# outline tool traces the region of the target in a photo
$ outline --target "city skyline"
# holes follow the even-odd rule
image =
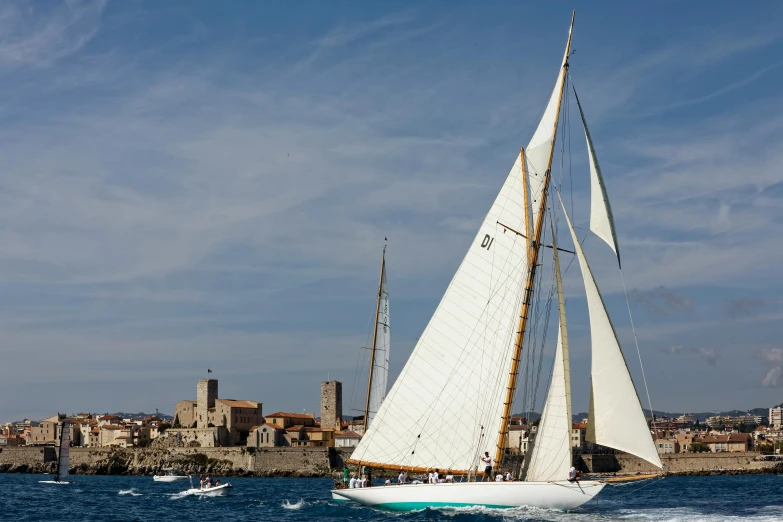
[[[0,329],[3,345],[0,390],[0,422],[49,416],[59,411],[168,411],[212,368],[225,396],[253,399],[284,411],[317,411],[320,382],[332,378],[345,383],[345,413],[362,402],[364,382],[353,387],[359,348],[366,345],[384,236],[389,238],[387,254],[392,338],[390,384],[398,374],[443,293],[551,90],[573,4],[504,2],[487,5],[401,2],[387,5],[304,2],[296,14],[274,4],[245,4],[228,9],[209,2],[75,2],[64,4],[5,3],[0,14],[0,88],[4,94],[0,146],[5,168],[0,174]],[[783,38],[775,25],[783,7],[770,1],[746,10],[733,3],[636,5],[608,2],[577,9],[571,72],[591,127],[614,212],[625,274],[654,410],[687,412],[765,407],[783,403],[783,356],[779,226],[783,222],[780,118]],[[575,411],[587,411],[589,337],[583,292],[576,269],[566,273]],[[611,252],[592,238],[585,244],[646,408],[618,270],[610,270]],[[589,187],[583,137],[572,128],[575,226],[586,226]]]

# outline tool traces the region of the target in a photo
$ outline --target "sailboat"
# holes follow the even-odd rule
[[[377,294],[373,338],[370,357],[367,391],[364,415],[363,433],[366,433],[374,417],[379,410],[387,393],[390,352],[389,296],[387,282],[385,257],[386,247],[384,246]]]
[[[394,510],[475,506],[506,508],[525,506],[563,510],[574,509],[596,497],[606,484],[598,480],[568,480],[572,464],[571,435],[571,390],[567,323],[556,235],[557,217],[550,193],[557,190],[551,169],[569,65],[574,12],[557,80],[537,128],[526,149],[522,147],[509,174],[444,295],[402,371],[348,462],[356,465],[418,473],[437,470],[464,477],[462,482],[387,486],[338,490],[341,496],[368,506]],[[663,468],[609,315],[564,205],[562,211],[574,245],[573,253],[578,258],[589,307],[592,353],[588,439],[594,443],[630,453]],[[504,469],[511,414],[526,336],[534,337],[536,286],[541,284],[538,270],[550,250],[557,298],[558,337],[554,364],[538,430],[527,452],[520,481],[484,481],[482,455],[493,453],[495,469]],[[587,143],[591,182],[591,231],[609,244],[620,261],[612,214],[592,140],[579,105]],[[549,229],[552,244],[543,243]]]
[[[388,377],[390,357],[390,330],[389,297],[385,257],[386,247],[384,246],[381,265],[379,281],[376,299],[373,333],[373,340],[370,355],[367,391],[364,412],[363,428],[362,433],[366,433],[375,415],[379,410],[386,396],[388,387]],[[333,490],[332,499],[338,501],[349,500]]]
[[[60,441],[58,455],[58,465],[54,480],[40,481],[40,483],[63,484],[67,484],[71,483],[66,480],[69,474],[69,461],[71,434],[70,433],[70,423],[66,421],[63,421],[61,427]]]

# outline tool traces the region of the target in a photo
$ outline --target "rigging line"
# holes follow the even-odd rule
[[[639,360],[641,369],[642,376],[651,416],[652,421],[651,422],[656,439],[658,438],[657,429],[655,425],[655,416],[651,401],[643,365],[637,336],[631,311],[629,300],[622,269],[619,269],[628,311],[633,334]]]

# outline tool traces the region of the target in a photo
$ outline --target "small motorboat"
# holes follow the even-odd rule
[[[231,494],[233,487],[229,482],[224,484],[216,485],[214,486],[206,485],[199,487],[190,488],[185,493],[189,495],[210,496],[227,496]]]
[[[188,478],[188,475],[180,475],[178,469],[173,467],[168,468],[162,468],[163,474],[161,475],[154,475],[153,480],[157,482],[173,482],[179,480]]]

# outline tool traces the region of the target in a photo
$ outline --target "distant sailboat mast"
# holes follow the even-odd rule
[[[70,423],[63,420],[61,429],[59,450],[58,459],[58,470],[55,476],[55,481],[59,482],[67,478],[69,471],[70,433]]]
[[[551,136],[546,167],[540,195],[539,211],[535,215],[534,236],[531,241],[528,235],[529,255],[530,260],[519,319],[519,324],[513,352],[511,368],[503,406],[503,411],[495,456],[495,463],[499,466],[502,461],[510,424],[511,408],[516,390],[521,355],[530,307],[533,298],[535,278],[537,271],[537,261],[539,254],[548,194],[551,177],[551,169],[563,93],[568,66],[575,12],[574,10],[572,17],[566,49],[564,55],[561,71],[544,115],[528,148],[529,153],[532,145],[537,145],[538,136],[551,124]],[[553,120],[545,118],[554,111]],[[531,173],[538,176],[534,165]],[[530,212],[526,210],[525,216],[527,220]],[[523,164],[523,176],[525,171]]]

